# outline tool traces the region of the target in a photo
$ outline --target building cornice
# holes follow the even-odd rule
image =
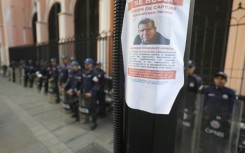
[[[37,21],[36,23],[40,24],[47,25],[47,23],[42,21]]]
[[[58,16],[63,15],[72,16],[72,14],[67,12],[61,12],[57,14],[60,15]]]

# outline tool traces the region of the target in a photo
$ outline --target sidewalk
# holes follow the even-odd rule
[[[95,153],[108,153],[112,152],[113,144],[113,129],[111,115],[104,119],[99,119],[98,124],[99,126],[93,131],[89,131],[89,125],[84,125],[80,123],[74,122],[74,119],[70,117],[70,114],[65,114],[60,104],[48,104],[48,96],[38,93],[36,88],[25,88],[15,83],[9,82],[4,78],[0,77],[0,149],[0,153],[87,153],[91,151]]]

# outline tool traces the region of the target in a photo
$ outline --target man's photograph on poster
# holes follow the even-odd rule
[[[163,34],[162,35],[160,29],[164,28],[165,27],[160,24],[157,28],[155,21],[153,19],[147,18],[142,18],[136,23],[134,24],[137,24],[137,32],[138,32],[134,40],[134,45],[169,45],[170,43],[170,39],[166,38]]]

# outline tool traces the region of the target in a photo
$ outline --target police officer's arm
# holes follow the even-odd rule
[[[70,76],[64,86],[64,89],[66,93],[67,94],[71,95],[72,93],[71,85],[72,81],[72,76]]]
[[[81,70],[79,75],[81,78],[79,81],[78,85],[77,83],[77,90],[78,88],[77,94],[78,96],[82,94],[83,93],[84,85],[84,80],[83,75]]]
[[[92,89],[91,88],[91,93],[94,94],[97,92],[100,87],[100,84],[99,79],[97,75],[94,75],[93,79],[94,85]]]
[[[198,88],[201,88],[199,87],[203,85],[203,83],[202,78],[200,77],[198,77],[197,82],[198,84]]]
[[[203,108],[205,109],[208,99],[208,95],[210,90],[211,90],[211,87],[209,86],[204,86],[202,90],[202,92],[204,95],[204,99]]]
[[[92,79],[94,83],[94,84],[91,90],[87,93],[85,93],[85,96],[89,98],[96,95],[97,89],[98,91],[98,87],[99,81],[97,75],[94,75]]]
[[[238,99],[236,94],[234,90],[231,90],[230,92],[231,100],[236,101]]]
[[[76,88],[78,89],[77,94],[78,95],[82,94],[81,93],[80,89],[82,85],[82,79],[83,81],[82,76],[82,74],[80,74],[78,80],[77,81]]]
[[[96,90],[100,90],[105,84],[105,72],[103,72],[103,74],[102,72],[97,86],[99,88]]]

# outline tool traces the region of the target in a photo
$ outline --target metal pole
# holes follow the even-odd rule
[[[124,146],[123,117],[123,113],[125,101],[124,96],[125,91],[124,86],[124,76],[123,61],[121,43],[121,35],[123,20],[125,6],[126,0],[115,0],[114,11],[114,31],[113,62],[113,98],[114,108],[113,106],[114,112],[113,116],[114,136],[114,153],[124,153]]]
[[[163,153],[161,152],[174,153],[175,151],[175,143],[177,120],[178,105],[182,100],[183,92],[180,92],[176,101],[169,115],[157,115],[149,113],[143,111],[135,110],[130,108],[125,105],[125,93],[123,61],[122,55],[121,42],[121,33],[122,29],[123,17],[125,6],[126,0],[115,0],[114,23],[114,37],[113,60],[113,88],[114,94],[113,98],[114,106],[114,153]],[[187,38],[186,42],[185,55],[184,59],[186,68],[188,67],[188,63],[190,52],[190,48],[192,31],[192,27],[194,8],[195,0],[191,0],[188,28]]]

